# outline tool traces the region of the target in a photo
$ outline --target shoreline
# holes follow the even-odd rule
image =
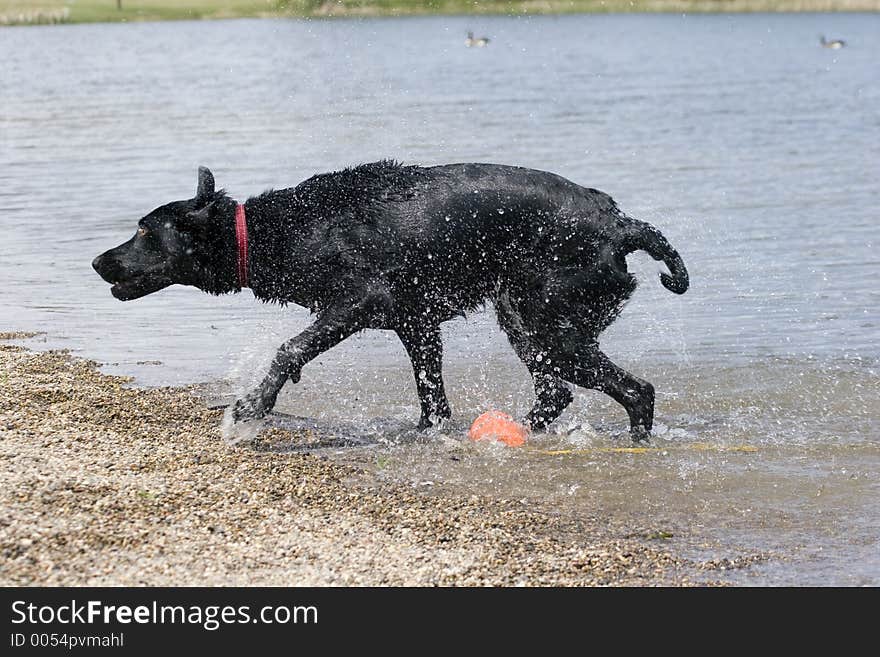
[[[275,8],[267,10],[267,3],[250,0],[230,0],[217,7],[215,3],[198,0],[176,3],[167,0],[123,1],[121,10],[116,9],[114,3],[96,0],[82,0],[72,5],[62,0],[14,0],[0,3],[0,26],[94,23],[99,22],[140,22],[174,20],[204,20],[243,18],[290,18],[313,19],[427,16],[521,16],[591,14],[647,13],[686,14],[880,12],[880,0],[711,0],[531,0],[492,0],[475,3],[462,0],[435,0],[429,3],[416,3],[409,0],[295,0],[275,3]]]
[[[37,352],[0,341],[0,491],[7,520],[0,524],[0,585],[142,586],[147,585],[405,585],[678,586],[715,584],[711,571],[749,565],[751,557],[699,562],[678,555],[662,540],[663,528],[625,526],[606,516],[570,518],[523,508],[518,501],[424,493],[406,485],[378,480],[354,466],[335,463],[318,453],[271,451],[272,440],[310,442],[315,437],[272,429],[253,446],[229,446],[219,437],[220,411],[210,410],[192,388],[135,388],[126,385],[131,379],[99,373],[97,364],[59,351]],[[3,333],[0,340],[23,339],[20,334]]]

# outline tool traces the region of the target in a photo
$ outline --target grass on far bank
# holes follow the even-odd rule
[[[537,14],[560,13],[660,12],[852,11],[880,11],[880,0],[178,0],[121,0],[121,9],[117,9],[117,0],[0,0],[0,24],[47,22],[92,22],[286,16],[360,16],[453,14]]]

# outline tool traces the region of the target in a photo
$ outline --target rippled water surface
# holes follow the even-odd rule
[[[162,202],[192,196],[197,164],[211,165],[219,184],[240,200],[270,187],[288,187],[314,173],[387,156],[422,164],[484,160],[547,169],[611,194],[627,213],[658,225],[683,255],[691,271],[692,289],[678,298],[659,286],[657,264],[642,254],[629,259],[643,285],[602,342],[616,362],[654,383],[658,391],[656,448],[645,454],[612,450],[627,445],[624,412],[599,394],[582,391],[551,432],[517,453],[461,443],[469,420],[491,406],[521,415],[532,403],[529,379],[486,311],[446,325],[446,379],[456,417],[445,438],[411,442],[418,406],[404,351],[392,335],[373,331],[348,341],[308,366],[299,385],[286,387],[278,408],[320,427],[381,446],[343,451],[336,456],[369,465],[379,475],[434,489],[502,495],[571,514],[600,512],[664,526],[694,555],[768,551],[782,556],[725,577],[741,583],[880,584],[880,311],[877,196],[880,165],[880,15],[612,16],[303,21],[279,20],[36,27],[0,30],[0,330],[37,329],[47,333],[32,345],[71,348],[147,385],[218,381],[223,397],[252,384],[277,344],[309,324],[306,310],[259,305],[248,292],[219,299],[179,287],[127,304],[118,303],[88,266],[93,255],[130,237],[137,219]],[[468,28],[491,36],[489,48],[467,49],[462,43]],[[848,42],[842,51],[819,48],[822,33]]]

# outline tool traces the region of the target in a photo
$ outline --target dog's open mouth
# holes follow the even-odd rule
[[[134,277],[127,280],[115,282],[111,288],[111,294],[117,299],[123,301],[133,300],[158,291],[172,284],[172,281],[165,277],[152,275],[141,275],[143,276]]]

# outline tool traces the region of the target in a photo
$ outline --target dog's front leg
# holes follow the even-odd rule
[[[295,383],[299,381],[302,368],[311,360],[365,327],[364,320],[364,304],[347,305],[344,309],[340,306],[333,306],[326,311],[309,327],[300,334],[284,343],[279,349],[273,361],[268,374],[257,387],[234,404],[232,414],[235,422],[247,421],[262,418],[274,407],[278,394],[286,381],[290,380]]]
[[[423,430],[433,425],[435,421],[451,417],[451,411],[446,396],[442,376],[442,344],[439,326],[427,326],[417,325],[411,319],[396,330],[411,360],[421,407],[421,416],[418,428]]]

